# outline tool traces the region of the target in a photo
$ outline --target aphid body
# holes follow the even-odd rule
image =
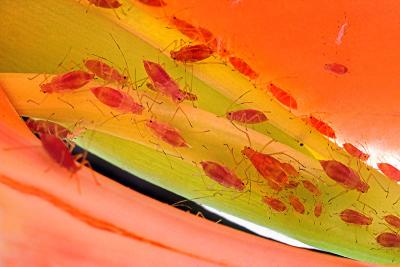
[[[321,202],[319,202],[315,205],[314,210],[314,214],[316,217],[320,217],[321,213],[322,213],[323,205]]]
[[[119,71],[105,63],[95,59],[89,59],[84,61],[84,66],[85,64],[86,68],[92,72],[98,77],[108,82],[115,82],[120,84],[124,84],[126,82],[127,78],[127,77],[122,75]]]
[[[88,0],[90,3],[98,7],[107,8],[113,9],[118,8],[122,5],[118,0]]]
[[[382,233],[378,235],[376,239],[379,244],[385,247],[400,247],[400,235],[395,233]]]
[[[46,93],[65,92],[81,88],[88,83],[93,80],[94,74],[79,70],[75,71],[72,71],[64,74],[58,75],[52,78],[51,82],[40,85],[42,93]]]
[[[290,195],[289,197],[289,201],[291,205],[295,211],[301,214],[304,214],[305,210],[305,208],[303,204],[298,197],[294,196],[295,195]]]
[[[384,220],[389,224],[392,226],[397,227],[395,228],[400,228],[400,218],[394,215],[386,215],[385,217],[384,215]]]
[[[367,161],[369,157],[369,155],[363,152],[353,145],[349,143],[344,143],[343,146],[346,151],[351,155],[354,157],[359,159],[363,161]]]
[[[259,74],[252,69],[251,66],[242,59],[234,56],[230,56],[232,57],[229,57],[229,61],[235,69],[252,80],[254,80],[258,78],[259,76]]]
[[[206,45],[202,44],[199,44],[195,45],[187,45],[176,51],[170,51],[171,58],[177,61],[187,63],[191,63],[199,61],[206,59],[212,55],[213,51]]]
[[[319,189],[315,184],[308,180],[303,180],[301,181],[305,189],[306,189],[315,196],[317,196],[321,195],[321,193]]]
[[[337,63],[329,63],[324,65],[324,69],[333,73],[340,75],[342,75],[348,72],[348,68],[345,66],[341,64]]]
[[[262,201],[274,210],[278,212],[282,212],[286,210],[287,209],[285,204],[280,200],[272,197],[264,196],[262,200]]]
[[[270,83],[268,87],[269,92],[281,103],[286,106],[292,109],[297,109],[297,103],[293,96],[292,96],[287,92],[275,85],[271,83]]]
[[[234,172],[230,170],[226,167],[221,165],[218,163],[211,161],[201,161],[200,163],[206,175],[215,181],[224,186],[229,188],[233,188],[239,191],[243,191],[245,187],[244,183],[242,181]]]
[[[38,134],[46,134],[53,135],[59,138],[60,139],[66,139],[71,138],[75,135],[74,134],[66,128],[56,123],[50,121],[42,120],[34,120],[30,118],[25,122],[25,123],[32,132]]]
[[[226,114],[227,119],[228,119],[232,121],[236,121],[241,123],[250,124],[254,124],[263,122],[267,120],[267,119],[266,115],[262,112],[257,110],[251,109],[242,109],[244,110],[231,111]]]
[[[368,225],[372,224],[373,219],[357,211],[350,209],[344,209],[340,214],[340,218],[345,222],[350,224],[363,225]]]
[[[303,119],[306,123],[310,125],[322,134],[330,138],[331,138],[335,139],[336,137],[335,131],[326,123],[321,120],[318,119],[311,115],[306,118]]]
[[[158,137],[167,143],[174,147],[189,147],[189,146],[184,139],[177,129],[173,128],[173,127],[165,123],[153,120],[149,120],[146,122],[146,126],[150,128],[157,137]]]
[[[393,180],[397,182],[400,182],[400,170],[399,170],[395,167],[392,165],[388,163],[377,163],[378,168],[388,177]]]

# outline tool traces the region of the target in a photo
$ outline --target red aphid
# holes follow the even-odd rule
[[[54,135],[48,134],[42,133],[44,134],[40,134],[40,139],[43,147],[50,157],[60,165],[68,170],[72,174],[76,173],[80,168],[81,166],[77,164],[74,158],[71,154],[68,148],[63,141]]]
[[[277,192],[279,192],[283,190],[283,186],[281,184],[277,183],[274,180],[268,179],[266,180],[268,184],[271,189]]]
[[[313,127],[322,134],[330,138],[336,139],[335,131],[326,123],[310,115],[309,117],[303,119],[305,122]]]
[[[305,208],[303,204],[298,197],[294,196],[295,195],[290,195],[289,197],[289,201],[291,205],[295,211],[301,214],[304,214],[305,210]]]
[[[292,180],[290,180],[285,186],[285,188],[289,189],[293,189],[298,187],[299,183],[299,182]]]
[[[171,58],[177,61],[186,63],[190,63],[200,61],[209,58],[213,53],[213,52],[207,45],[201,44],[197,44],[199,45],[187,45],[176,51],[170,51]]]
[[[252,109],[242,109],[244,110],[231,111],[226,114],[227,119],[232,120],[230,121],[235,121],[247,124],[254,124],[263,122],[267,120],[268,119],[264,113],[260,111]]]
[[[249,147],[245,147],[241,152],[251,161],[253,165],[262,176],[267,180],[271,180],[279,185],[284,185],[288,183],[288,176],[283,169],[280,162],[276,159],[269,155],[258,152]]]
[[[233,188],[239,191],[243,191],[245,187],[244,183],[242,181],[234,172],[230,170],[226,167],[219,164],[215,162],[209,161],[201,161],[200,163],[206,175],[215,181],[224,186],[228,188]]]
[[[268,87],[269,92],[281,103],[286,106],[292,109],[297,109],[297,103],[293,96],[292,96],[287,92],[282,89],[271,83],[270,83]]]
[[[190,92],[186,91],[180,89],[181,97],[183,97],[183,100],[194,101],[196,101],[198,99],[197,95],[194,94]],[[153,86],[153,84],[151,83],[146,83],[146,86],[150,89],[154,91],[158,90]]]
[[[314,210],[314,214],[316,217],[320,217],[320,216],[322,212],[323,206],[321,202],[319,202],[315,205]]]
[[[397,182],[400,182],[400,170],[399,170],[395,167],[392,165],[388,163],[377,163],[378,168],[388,177],[393,180]]]
[[[384,215],[384,220],[389,224],[392,226],[397,227],[395,228],[400,228],[400,218],[394,215],[386,215],[385,217]]]
[[[171,24],[173,24],[176,28],[178,30],[183,34],[193,40],[198,40],[200,34],[197,28],[191,24],[183,20],[178,18],[175,16],[173,16],[170,20]]]
[[[283,212],[287,209],[285,204],[281,201],[278,199],[266,196],[264,197],[263,197],[262,201],[274,210],[278,212]]]
[[[167,143],[174,147],[189,147],[189,146],[184,139],[178,130],[171,126],[165,123],[159,122],[154,120],[150,120],[146,122],[146,126],[150,128],[157,137],[158,137]]]
[[[259,74],[252,69],[249,64],[244,61],[243,59],[233,56],[231,56],[230,58],[229,56],[229,61],[235,69],[252,80],[254,80],[258,78]]]
[[[385,247],[400,247],[400,235],[395,233],[380,233],[376,238],[377,242],[381,245]]]
[[[122,91],[111,88],[109,87],[102,86],[96,87],[90,89],[97,99],[104,104],[112,108],[122,112],[131,112],[135,114],[142,114],[144,107],[140,104],[136,102],[131,96],[126,93]]]
[[[349,143],[344,143],[343,146],[346,151],[351,155],[354,157],[359,159],[363,161],[367,161],[369,157],[369,154],[367,154],[361,151],[356,147],[353,145]]]
[[[302,183],[305,189],[306,189],[315,196],[317,196],[321,195],[321,193],[317,186],[315,184],[308,180],[302,180]]]
[[[139,2],[143,3],[143,4],[155,7],[163,7],[167,5],[163,0],[139,0]]]
[[[320,163],[328,177],[329,177],[344,187],[350,189],[355,189],[360,192],[364,193],[368,191],[370,185],[361,180],[360,176],[353,170],[341,163],[337,161],[333,160],[321,160]]]
[[[344,209],[340,214],[340,218],[345,222],[351,224],[364,225],[368,225],[372,224],[373,218],[371,217],[369,217],[357,211],[350,209]]]
[[[94,74],[79,70],[75,71],[72,71],[64,74],[58,75],[52,78],[51,82],[40,85],[42,93],[48,93],[63,92],[70,91],[81,88],[88,83],[93,80]]]
[[[89,60],[85,60],[84,63],[87,69],[88,69],[100,78],[108,82],[115,82],[120,84],[124,84],[126,82],[127,78],[126,76],[122,75],[119,71],[112,67],[107,64],[95,59],[91,59]]]
[[[168,74],[162,67],[161,65],[154,62],[143,60],[145,70],[152,82],[156,90],[169,97],[171,97],[174,102],[180,102],[184,100],[185,96],[183,92],[179,87],[175,80],[172,79]]]
[[[119,8],[122,4],[117,0],[88,0],[90,3],[98,7],[107,8],[116,9],[114,8]]]
[[[332,63],[328,64],[325,64],[324,66],[325,70],[326,70],[339,75],[342,75],[348,72],[348,68],[345,66],[341,64],[337,63]]]
[[[25,123],[32,132],[38,134],[44,134],[53,135],[59,138],[60,139],[66,139],[71,138],[75,135],[74,134],[66,128],[56,123],[48,121],[42,120],[34,120],[30,118],[25,122]]]

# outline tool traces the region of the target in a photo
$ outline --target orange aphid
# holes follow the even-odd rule
[[[140,104],[136,102],[131,96],[126,93],[122,91],[111,88],[109,87],[101,86],[99,87],[95,87],[90,89],[97,99],[104,104],[114,109],[118,110],[122,112],[131,112],[135,114],[142,114],[144,107]]]
[[[230,170],[226,167],[219,164],[215,162],[209,161],[201,161],[200,163],[206,175],[215,181],[224,186],[229,188],[233,188],[239,191],[243,191],[245,187],[244,183],[242,181],[234,172]]]
[[[262,112],[257,110],[251,109],[242,109],[244,110],[231,111],[226,114],[227,119],[232,120],[230,121],[235,121],[247,124],[254,124],[263,122],[267,120],[267,119],[266,115]]]
[[[88,83],[93,80],[94,74],[79,70],[75,71],[72,71],[64,74],[58,75],[52,78],[51,82],[40,85],[42,93],[48,93],[63,92],[70,91],[81,88]]]
[[[313,127],[322,134],[328,137],[336,139],[335,131],[326,123],[310,115],[302,120],[305,121],[305,122]]]
[[[264,196],[262,200],[262,201],[274,210],[278,212],[282,212],[286,210],[287,209],[285,204],[281,201],[278,199],[266,196]]]
[[[189,147],[189,146],[184,139],[178,130],[174,128],[166,123],[159,122],[154,120],[150,120],[146,122],[146,126],[150,128],[153,131],[155,135],[167,143],[174,147]]]
[[[279,192],[282,191],[283,187],[283,186],[270,179],[267,179],[267,182],[270,188],[275,191]]]
[[[213,51],[206,45],[202,44],[197,44],[199,45],[187,45],[176,51],[170,51],[171,58],[177,61],[186,63],[190,63],[200,61],[206,59],[212,55]]]
[[[290,164],[285,162],[281,162],[281,166],[285,172],[288,176],[297,177],[301,174]]]
[[[316,217],[320,217],[321,213],[322,213],[323,205],[321,202],[319,202],[315,205],[314,210],[314,214]]]
[[[268,89],[270,93],[281,103],[286,106],[292,109],[297,109],[297,103],[293,96],[292,96],[287,92],[282,89],[271,83],[268,85]]]
[[[397,228],[400,228],[400,218],[394,215],[386,215],[385,217],[384,215],[384,220],[389,224]]]
[[[124,84],[126,82],[127,78],[126,76],[122,75],[119,71],[105,63],[104,63],[99,60],[94,59],[84,60],[84,64],[86,67],[88,69],[100,78],[108,82],[115,82],[120,84]]]
[[[385,247],[400,247],[400,235],[395,233],[380,233],[376,238],[377,242],[381,245]]]
[[[301,181],[305,189],[306,189],[315,196],[317,196],[321,195],[321,193],[317,186],[315,184],[308,180],[303,180]]]
[[[271,180],[279,185],[284,185],[288,183],[288,177],[282,167],[280,162],[276,159],[269,155],[258,152],[249,147],[245,147],[241,152],[251,161],[253,165],[262,176],[266,179]]]
[[[341,64],[337,63],[329,63],[324,65],[324,69],[333,73],[337,74],[342,75],[348,72],[348,68],[345,66]]]
[[[143,4],[155,7],[161,7],[166,6],[166,3],[162,0],[139,0],[139,2],[143,3]]]
[[[344,143],[343,146],[346,151],[351,155],[354,157],[359,159],[363,161],[367,161],[369,157],[369,154],[367,154],[361,151],[356,147],[353,145],[349,143]]]
[[[350,189],[355,189],[363,193],[367,192],[369,188],[368,184],[361,180],[360,176],[352,169],[339,162],[334,160],[323,160],[319,162],[328,176],[329,177],[344,187]]]
[[[303,204],[298,197],[294,196],[295,195],[290,195],[289,197],[289,201],[291,205],[295,211],[301,214],[304,214],[305,210],[305,208]]]
[[[288,184],[285,185],[285,188],[289,189],[293,189],[298,187],[299,183],[299,182],[292,180],[291,179],[288,183]]]
[[[400,170],[399,170],[395,167],[392,165],[388,163],[377,163],[378,168],[388,177],[393,180],[397,182],[400,182]]]
[[[38,134],[44,134],[53,135],[61,139],[73,138],[74,134],[66,128],[56,123],[48,121],[42,120],[34,120],[30,118],[25,122],[25,123],[32,132]]]
[[[175,80],[173,80],[160,64],[155,63],[150,61],[145,60],[143,61],[145,70],[152,82],[154,86],[153,88],[165,95],[172,98],[173,102],[180,102],[184,99],[184,95]]]
[[[197,28],[191,24],[183,20],[178,18],[175,16],[173,16],[170,20],[170,21],[176,28],[178,30],[183,34],[193,40],[198,40],[199,36],[199,32]]]
[[[368,225],[372,224],[373,218],[371,217],[369,217],[357,211],[350,209],[344,209],[340,214],[340,218],[345,222],[351,224],[364,225]]]
[[[180,97],[183,97],[183,100],[194,101],[196,101],[198,99],[197,95],[194,94],[190,92],[179,89],[180,93]],[[146,86],[150,89],[154,91],[156,91],[156,89],[152,83],[146,83]]]
[[[244,75],[248,77],[252,80],[257,79],[259,75],[259,74],[252,69],[249,64],[244,61],[243,59],[233,56],[231,56],[230,58],[229,56],[229,61],[235,69]]]
[[[90,3],[96,6],[104,8],[110,8],[114,9],[115,8],[119,8],[122,4],[117,0],[88,0]]]

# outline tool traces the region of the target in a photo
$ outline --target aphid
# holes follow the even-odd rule
[[[149,61],[143,60],[144,67],[156,90],[167,96],[172,98],[172,100],[176,102],[180,102],[184,99],[184,95],[180,89],[178,85],[159,64]]]
[[[171,24],[173,24],[176,28],[179,31],[186,36],[193,40],[197,40],[199,33],[196,27],[189,23],[183,20],[178,18],[175,16],[173,16],[170,20]]]
[[[268,89],[270,93],[281,103],[286,106],[292,109],[297,109],[297,103],[293,96],[292,96],[287,92],[282,89],[271,83],[268,85]]]
[[[353,170],[341,163],[337,161],[333,160],[321,160],[320,163],[328,177],[329,177],[346,188],[351,189],[355,189],[360,192],[363,193],[367,192],[369,188],[368,184],[361,180],[360,176]]]
[[[317,186],[315,184],[308,180],[303,180],[301,181],[305,189],[306,189],[315,196],[317,196],[321,195],[321,193]]]
[[[100,78],[108,82],[115,82],[120,84],[124,84],[126,82],[127,78],[126,76],[122,75],[119,71],[105,63],[95,59],[84,60],[84,64],[86,67],[88,69]]]
[[[400,170],[399,170],[395,167],[392,165],[388,163],[377,163],[378,168],[388,177],[393,180],[397,182],[400,182]]]
[[[206,45],[202,44],[199,44],[195,45],[187,45],[176,51],[170,51],[171,58],[177,61],[186,63],[190,63],[200,61],[206,59],[211,56],[214,52]]]
[[[146,122],[146,126],[150,128],[154,133],[157,136],[167,143],[174,147],[189,147],[189,146],[181,135],[178,130],[167,124],[153,120],[149,120]]]
[[[319,202],[315,205],[314,210],[314,214],[316,217],[320,217],[320,216],[322,212],[323,206],[321,202]]]
[[[122,4],[117,0],[88,0],[90,3],[98,7],[107,8],[116,9],[114,8],[119,8]]]
[[[257,110],[251,109],[242,109],[244,110],[231,111],[226,114],[227,119],[232,120],[230,121],[235,121],[247,124],[254,124],[263,122],[267,120],[267,119],[266,115],[262,112]]]
[[[198,100],[197,95],[196,95],[190,92],[186,91],[180,89],[180,92],[183,98],[183,100],[194,101]],[[146,86],[150,89],[154,91],[156,91],[156,89],[153,85],[152,83],[146,83]]]
[[[340,218],[345,222],[351,224],[364,225],[368,225],[372,224],[373,218],[371,217],[369,217],[357,211],[350,209],[344,209],[340,214]]]
[[[283,186],[270,179],[267,179],[267,182],[270,188],[275,191],[279,192],[283,190]]]
[[[94,74],[79,70],[75,71],[72,71],[64,74],[58,75],[52,78],[51,82],[40,85],[42,93],[48,93],[63,92],[70,91],[81,88],[88,83],[93,80]]]
[[[229,56],[229,61],[235,69],[252,80],[254,80],[258,78],[259,76],[259,74],[252,69],[249,64],[244,61],[243,59],[233,56],[231,56],[230,58]]]
[[[249,147],[245,147],[241,152],[251,161],[253,165],[257,170],[265,179],[270,180],[280,185],[284,185],[288,183],[288,177],[282,167],[280,162],[276,159],[269,155],[258,152]]]
[[[330,138],[336,139],[335,131],[326,123],[310,115],[309,117],[303,118],[303,121],[310,125],[322,134]]]
[[[343,40],[344,35],[346,31],[346,29],[348,25],[347,21],[346,23],[342,24],[339,31],[336,39],[335,42],[337,45],[341,45]]]
[[[342,75],[348,72],[348,68],[345,66],[341,64],[337,63],[329,63],[324,65],[324,69],[333,73],[340,75]]]
[[[143,3],[143,4],[155,7],[163,7],[167,5],[163,0],[139,0],[139,2]]]
[[[359,159],[363,161],[367,161],[369,157],[369,154],[367,154],[361,151],[356,147],[353,145],[349,143],[344,143],[343,146],[346,151],[351,155],[354,157]]]
[[[63,141],[54,135],[43,133],[39,135],[43,147],[50,157],[60,165],[68,170],[72,174],[76,173],[80,169],[82,165],[78,165],[73,157],[70,152],[68,148]]]
[[[304,214],[305,210],[305,208],[303,204],[298,197],[294,196],[295,195],[290,195],[289,197],[289,201],[291,205],[295,211],[301,214]]]
[[[290,180],[285,186],[285,188],[289,189],[293,189],[298,187],[299,183],[299,182],[292,180]]]
[[[384,215],[384,220],[389,224],[397,228],[400,228],[400,218],[394,215],[386,215],[385,217]]]
[[[135,114],[142,114],[144,107],[140,104],[136,102],[131,96],[124,92],[109,87],[101,86],[99,87],[95,87],[90,89],[91,91],[96,97],[99,101],[108,106],[122,112],[131,112]]]
[[[262,200],[262,201],[274,210],[278,212],[283,212],[287,209],[285,204],[281,201],[278,199],[266,196],[264,196]]]
[[[48,121],[42,120],[34,120],[30,118],[29,118],[25,123],[32,132],[36,134],[44,134],[53,135],[59,138],[60,139],[67,139],[71,138],[75,135],[74,134],[66,128],[56,123]]]
[[[382,233],[377,236],[376,239],[379,244],[385,247],[400,247],[400,235],[395,233],[389,233],[385,232],[387,233]]]
[[[200,163],[206,175],[215,181],[224,186],[229,188],[233,188],[239,191],[243,191],[245,187],[244,183],[242,181],[234,172],[230,170],[226,167],[219,164],[215,162],[209,161],[201,161]]]

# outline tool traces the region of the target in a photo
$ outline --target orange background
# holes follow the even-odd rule
[[[168,6],[163,10],[158,10],[160,16],[175,15],[195,25],[199,25],[207,28],[228,42],[230,49],[240,56],[248,60],[255,69],[261,73],[261,79],[265,83],[272,79],[280,86],[294,95],[299,103],[299,110],[301,114],[313,113],[332,125],[340,139],[352,142],[366,144],[371,151],[374,147],[391,152],[398,152],[400,143],[397,133],[400,127],[400,113],[399,108],[400,92],[397,81],[400,74],[400,1],[302,1],[298,0],[282,1],[237,0],[166,0]],[[327,72],[324,68],[325,63],[341,63],[348,67],[349,73],[340,76]],[[348,24],[341,46],[335,43],[340,28],[344,23]]]

